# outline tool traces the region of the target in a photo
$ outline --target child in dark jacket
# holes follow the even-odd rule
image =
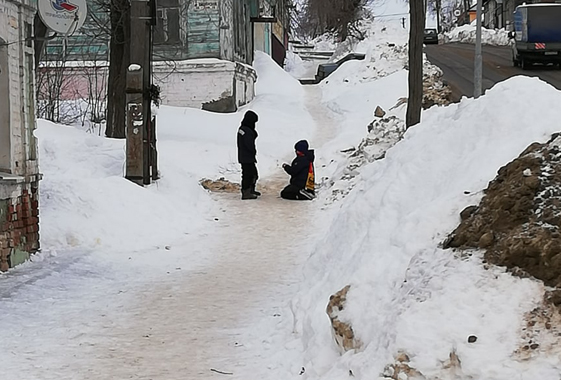
[[[295,145],[296,157],[292,162],[292,164],[283,164],[283,169],[291,176],[289,185],[282,190],[280,196],[285,199],[294,200],[310,200],[315,198],[315,194],[313,189],[307,189],[306,187],[310,173],[310,171],[313,176],[314,172],[313,163],[315,158],[313,150],[309,149],[309,143],[305,140],[300,140]]]

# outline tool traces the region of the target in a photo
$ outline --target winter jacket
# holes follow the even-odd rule
[[[256,157],[257,153],[256,148],[255,141],[258,135],[254,128],[247,126],[242,125],[239,129],[237,136],[238,158],[238,162],[242,164],[253,163],[257,163]]]
[[[238,159],[239,164],[248,164],[257,162],[256,157],[257,153],[256,148],[255,141],[258,135],[255,129],[256,122],[258,121],[258,115],[249,109],[245,114],[238,132],[237,137]]]
[[[309,150],[304,154],[298,154],[296,158],[292,162],[290,166],[286,165],[282,168],[291,176],[290,184],[295,186],[299,189],[303,189],[305,188],[308,176],[310,164],[311,163],[313,164],[315,157],[314,150]]]

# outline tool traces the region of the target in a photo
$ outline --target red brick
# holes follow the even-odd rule
[[[8,247],[12,248],[16,246],[15,245],[14,239],[9,239],[7,240],[8,244]]]
[[[37,209],[32,209],[31,214],[32,212],[32,216],[37,217],[39,214],[39,210]]]
[[[22,193],[24,196],[29,194],[29,191],[27,189],[23,189],[22,192]]]
[[[11,214],[15,212],[15,209],[13,205],[9,205],[8,208],[8,213]]]
[[[0,260],[3,260],[8,258],[11,252],[11,249],[7,247],[5,248],[0,249]]]
[[[39,205],[39,202],[37,200],[33,200],[31,203],[32,208],[34,209],[38,209]]]
[[[0,263],[0,271],[5,272],[9,270],[9,265],[7,261],[3,261],[1,262]]]
[[[29,202],[25,203],[26,202],[22,203],[22,210],[25,212],[30,210],[30,204]]]
[[[18,214],[16,213],[12,213],[11,216],[11,220],[13,221],[17,221],[18,219]]]
[[[22,212],[22,218],[25,219],[30,218],[32,215],[31,209],[30,211],[29,209]]]
[[[14,229],[14,223],[12,222],[4,222],[0,227],[0,231],[3,232],[10,231]]]
[[[17,204],[16,207],[16,212],[19,213],[22,211],[22,204]]]
[[[36,225],[31,225],[26,228],[27,234],[30,234],[38,231],[38,226]]]

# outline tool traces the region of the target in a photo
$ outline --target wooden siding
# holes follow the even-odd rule
[[[233,37],[234,39],[233,28],[233,0],[222,0],[220,4],[220,58],[226,60],[233,61],[234,57],[233,48],[234,44]]]
[[[187,24],[187,45],[189,58],[213,57],[220,58],[220,25],[219,0],[199,0],[191,3],[188,11]]]

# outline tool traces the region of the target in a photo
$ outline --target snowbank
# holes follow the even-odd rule
[[[363,172],[363,180],[349,196],[326,237],[319,245],[310,259],[301,293],[294,301],[298,330],[306,347],[303,365],[318,378],[348,379],[350,369],[357,378],[377,378],[401,351],[411,357],[411,366],[429,378],[452,376],[444,366],[452,352],[460,358],[462,368],[453,368],[460,377],[511,379],[555,378],[561,366],[558,355],[544,352],[528,361],[519,360],[513,353],[522,343],[522,318],[541,301],[542,285],[528,279],[515,278],[500,269],[483,270],[478,253],[460,260],[451,252],[437,248],[442,241],[458,224],[460,210],[479,201],[483,190],[499,169],[534,141],[546,141],[559,127],[561,92],[535,78],[515,77],[497,85],[478,100],[464,98],[461,103],[445,107],[434,107],[424,113],[422,123],[409,130],[404,139],[388,151],[385,158],[369,165]],[[350,323],[362,348],[356,353],[339,356],[325,311],[329,296],[351,284],[346,306],[339,314],[339,319]],[[476,344],[466,342],[470,334],[478,337]]]
[[[474,44],[476,40],[476,25],[462,25],[464,26],[457,27],[448,32],[443,34],[445,43],[457,42]],[[494,29],[494,30],[482,28],[482,44],[501,46],[505,46],[510,44],[510,40],[508,37],[508,32],[504,29]]]

